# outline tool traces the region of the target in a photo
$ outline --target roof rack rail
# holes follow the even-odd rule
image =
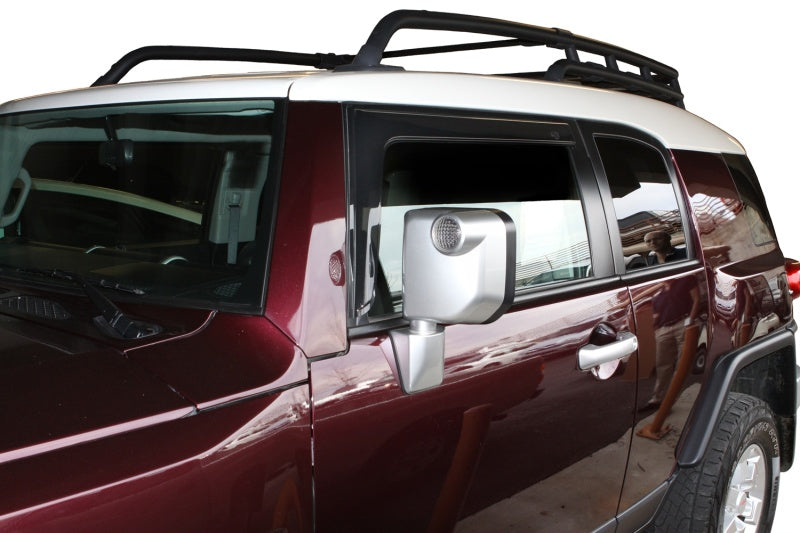
[[[117,83],[133,68],[143,62],[154,60],[230,61],[268,63],[307,66],[320,69],[332,69],[336,66],[348,63],[352,60],[353,55],[340,55],[329,53],[304,53],[269,50],[189,46],[147,46],[132,51],[123,56],[120,60],[113,64],[107,73],[100,77],[93,83],[92,87]]]
[[[352,61],[335,67],[336,70],[369,70],[398,68],[381,64],[382,58],[407,56],[463,50],[473,50],[506,46],[545,46],[564,50],[566,57],[554,63],[542,77],[551,81],[571,81],[609,88],[617,88],[641,94],[684,108],[683,95],[680,89],[677,70],[647,57],[616,46],[577,35],[565,30],[540,27],[496,19],[458,14],[418,10],[399,10],[389,14],[379,21],[366,42]],[[445,46],[386,52],[386,47],[392,36],[401,29],[415,29],[464,32],[505,37],[509,40],[472,43],[453,46]],[[584,52],[604,57],[605,65],[581,61],[578,52]],[[619,68],[620,61],[638,69],[639,73],[627,72]],[[529,77],[535,73],[520,74]]]
[[[234,61],[297,65],[337,71],[402,70],[401,67],[381,64],[382,59],[515,46],[545,46],[565,51],[565,58],[555,62],[544,72],[525,72],[500,75],[578,83],[584,85],[627,91],[664,101],[683,108],[683,95],[680,89],[677,70],[647,57],[616,46],[577,35],[562,29],[541,27],[485,17],[419,10],[399,10],[389,14],[379,21],[357,55],[325,53],[304,53],[269,50],[183,46],[148,46],[129,52],[91,85],[98,86],[118,83],[132,68],[143,62],[153,60],[195,60]],[[401,29],[415,29],[464,32],[505,37],[499,40],[388,51],[386,47],[394,34]],[[602,56],[605,65],[580,60],[579,52]],[[620,69],[621,62],[638,70],[638,74]]]

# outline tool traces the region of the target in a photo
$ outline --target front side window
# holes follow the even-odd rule
[[[618,224],[626,271],[680,261],[687,259],[687,249],[683,223],[675,191],[663,158],[659,152],[650,146],[633,140],[613,137],[596,137],[595,141],[600,155],[612,197]]]
[[[161,302],[214,308],[253,309],[260,305],[268,239],[265,212],[273,182],[268,174],[272,155],[275,100],[229,102],[185,102],[112,106],[44,111],[0,117],[0,125],[0,266],[3,277],[19,279],[54,270],[69,272],[86,279],[129,287],[143,298]]]
[[[427,140],[411,140],[391,143],[385,151],[378,254],[382,276],[377,276],[378,294],[391,299],[391,305],[376,306],[372,314],[398,312],[401,307],[403,219],[408,210],[429,207],[455,207],[500,209],[511,217],[516,227],[516,289],[520,291],[550,283],[584,278],[590,275],[590,255],[582,204],[576,187],[569,147],[534,143]]]

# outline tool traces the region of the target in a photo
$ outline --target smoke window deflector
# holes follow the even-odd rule
[[[343,107],[347,158],[348,243],[350,272],[348,287],[348,323],[350,327],[368,326],[381,316],[370,318],[367,313],[373,288],[369,265],[371,261],[368,253],[371,229],[380,218],[382,187],[376,176],[382,172],[385,150],[392,144],[399,142],[428,141],[495,144],[518,143],[536,145],[564,146],[573,153],[574,174],[584,212],[593,264],[597,255],[604,264],[607,255],[610,259],[605,227],[590,223],[592,216],[587,210],[587,202],[601,209],[593,174],[574,118],[548,115],[528,115],[506,112],[382,105],[348,104]],[[594,273],[603,276],[610,275],[613,269],[602,268]],[[591,200],[585,197],[587,181],[591,182]]]

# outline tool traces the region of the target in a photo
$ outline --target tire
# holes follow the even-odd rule
[[[732,393],[727,398],[723,414],[713,434],[707,450],[701,462],[693,468],[679,469],[655,518],[647,530],[659,532],[726,532],[741,531],[735,527],[744,525],[744,532],[769,532],[774,517],[778,490],[780,449],[776,423],[770,408],[761,400],[744,394]]]

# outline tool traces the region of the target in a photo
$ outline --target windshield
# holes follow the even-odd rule
[[[30,269],[59,269],[136,288],[142,297],[173,304],[237,310],[254,310],[261,307],[275,183],[270,174],[276,106],[273,100],[189,102],[125,105],[34,112],[0,117],[0,273],[7,279]]]

